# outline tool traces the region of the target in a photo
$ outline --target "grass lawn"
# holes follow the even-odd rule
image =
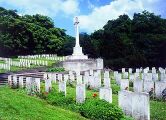
[[[151,120],[166,120],[166,102],[152,101],[150,101],[150,106]]]
[[[64,110],[64,109],[58,107],[52,106],[48,104],[44,101],[35,97],[33,97],[29,96],[24,93],[18,92],[17,90],[13,90],[7,87],[0,87],[0,97],[1,95],[0,102],[0,119],[5,120],[27,120],[79,120],[77,119],[82,120],[86,119],[82,117],[79,114],[72,112],[68,110]]]

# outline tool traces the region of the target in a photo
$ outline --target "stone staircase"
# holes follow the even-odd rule
[[[8,77],[9,73],[4,73],[0,74],[0,87],[2,85],[6,85],[8,82]]]
[[[8,81],[8,75],[17,74],[18,76],[31,77],[36,77],[43,78],[43,75],[44,73],[40,71],[44,71],[46,69],[44,68],[37,68],[39,69],[26,70],[18,72],[1,73],[0,76],[0,86],[5,85],[7,85]]]

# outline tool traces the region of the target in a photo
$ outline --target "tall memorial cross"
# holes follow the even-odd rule
[[[78,23],[79,25],[78,17],[75,17],[75,21],[74,22],[75,27],[76,31],[75,29],[76,33],[76,42],[75,47],[80,47],[79,42],[79,27]]]

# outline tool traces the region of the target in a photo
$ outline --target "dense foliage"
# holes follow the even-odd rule
[[[118,18],[114,20],[109,20],[105,26],[101,29],[96,31],[90,35],[88,35],[85,33],[81,35],[82,41],[83,42],[87,42],[82,46],[86,46],[89,44],[90,47],[83,47],[85,52],[91,56],[94,57],[100,57],[104,58],[106,66],[114,68],[128,67],[132,67],[157,66],[166,66],[166,52],[165,54],[166,48],[166,19],[164,19],[160,17],[146,11],[141,12],[143,13],[135,13],[133,17],[133,19],[130,19],[128,15],[122,15]]]
[[[88,100],[82,105],[80,109],[80,113],[84,116],[93,120],[119,120],[125,117],[124,116],[124,115],[121,109],[113,104],[111,104],[103,100],[93,99],[92,100]]]
[[[53,68],[49,68],[48,67],[47,72],[64,72],[66,70],[64,68],[60,67],[57,67]]]
[[[124,115],[121,109],[117,106],[113,104],[111,104],[103,100],[100,100],[96,98],[88,99],[87,99],[85,103],[81,104],[76,103],[75,99],[74,99],[70,96],[65,96],[64,93],[60,93],[54,89],[52,89],[49,94],[44,92],[42,96],[39,97],[46,99],[45,100],[50,104],[56,106],[60,106],[66,109],[71,109],[69,110],[75,111],[79,113],[83,116],[90,119],[101,120],[130,120],[130,118],[126,118],[128,117]]]
[[[135,13],[132,20],[128,15],[122,15],[118,18],[114,20],[109,20],[106,25],[104,25],[102,29],[96,31],[90,35],[86,33],[80,33],[80,43],[83,48],[83,52],[89,55],[89,57],[94,58],[100,57],[104,59],[104,62],[107,67],[115,68],[128,67],[134,67],[157,66],[166,67],[166,29],[166,20],[160,17],[146,11],[141,12],[143,13]],[[6,56],[25,55],[29,54],[52,53],[62,55],[71,55],[74,44],[74,38],[70,36],[65,34],[65,29],[55,28],[53,21],[49,17],[40,15],[29,15],[19,16],[16,11],[12,10],[7,10],[1,7],[0,8],[0,56]]]
[[[20,16],[13,10],[7,10],[1,7],[0,8],[0,56],[10,56],[21,55],[47,53],[65,53],[65,50],[68,51],[68,48],[65,48],[66,43],[68,44],[70,39],[72,39],[72,37],[68,36],[65,34],[65,30],[58,28],[54,27],[54,23],[53,22],[49,17],[40,15],[38,14],[32,16],[28,15]]]

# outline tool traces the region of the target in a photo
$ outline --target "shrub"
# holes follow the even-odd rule
[[[133,87],[133,82],[131,80],[129,83],[129,87]]]
[[[48,92],[42,92],[35,94],[42,99],[46,99],[48,95]]]
[[[116,84],[112,84],[111,86],[113,95],[114,94],[118,94],[118,91],[120,91],[120,86]]]
[[[61,67],[58,67],[54,68],[49,68],[48,67],[47,72],[64,72],[65,70],[65,69]]]
[[[119,120],[125,117],[124,116],[124,115],[121,109],[113,104],[111,104],[103,100],[94,99],[90,99],[88,100],[83,104],[81,105],[80,110],[80,114],[85,117],[95,120]]]
[[[115,80],[111,80],[111,84],[116,84],[116,81]]]
[[[52,91],[48,94],[47,99],[48,103],[49,103],[53,105],[63,106],[75,103],[74,99],[71,97],[66,96],[66,98],[64,94],[65,93],[60,93],[53,91]]]

